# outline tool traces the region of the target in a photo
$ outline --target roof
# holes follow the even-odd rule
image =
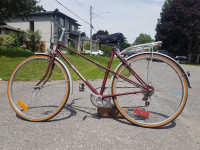
[[[51,16],[52,15],[54,11],[45,11],[43,12],[32,12],[31,14],[32,16],[36,16],[39,15],[37,16],[47,15]],[[58,12],[58,15],[62,17],[64,17],[68,19],[75,24],[79,26],[82,26],[76,22],[78,21],[68,16],[61,12]]]
[[[0,28],[2,29],[6,29],[18,32],[20,32],[20,29],[16,28],[13,27],[4,23],[0,23]]]
[[[91,40],[87,37],[81,37],[81,41],[88,41]]]

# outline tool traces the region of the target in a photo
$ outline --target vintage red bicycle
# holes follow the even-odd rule
[[[29,121],[45,121],[53,117],[59,113],[65,105],[72,91],[72,79],[69,71],[65,64],[59,59],[61,58],[75,71],[89,89],[88,90],[91,94],[91,99],[94,105],[98,107],[105,107],[111,103],[112,99],[114,103],[114,107],[116,107],[123,117],[134,124],[145,127],[156,127],[168,124],[176,118],[182,111],[187,101],[189,81],[187,75],[181,66],[173,59],[165,55],[151,51],[133,55],[127,58],[123,58],[117,53],[117,49],[124,39],[123,35],[120,33],[98,37],[99,42],[113,46],[112,52],[107,67],[102,66],[102,65],[71,49],[61,43],[64,34],[69,32],[55,21],[57,11],[55,11],[53,17],[54,23],[58,25],[62,31],[58,44],[55,50],[51,49],[48,53],[37,53],[21,62],[14,70],[9,80],[8,87],[8,96],[10,104],[16,113],[23,118]],[[60,49],[61,47],[65,48],[69,51],[76,54],[106,71],[105,75],[100,89],[95,89],[86,78],[85,79],[68,59],[67,56],[62,53]],[[113,59],[119,59],[121,62],[118,67],[114,71],[110,69],[113,61]],[[111,73],[110,85],[107,89],[105,87],[109,77]]]

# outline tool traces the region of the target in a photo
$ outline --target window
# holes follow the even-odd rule
[[[30,30],[33,31],[34,31],[34,21],[30,21]]]
[[[72,29],[73,32],[75,30],[75,26],[73,24],[71,29]]]
[[[60,18],[60,25],[63,27],[65,27],[65,22],[63,18]]]

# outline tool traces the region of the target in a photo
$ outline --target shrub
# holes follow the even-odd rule
[[[84,49],[89,50],[90,50],[90,43],[88,42],[86,42],[84,46]]]
[[[18,36],[17,35],[13,33],[9,33],[8,35],[10,35],[13,39],[13,43],[12,47],[16,47],[20,45]]]
[[[10,48],[12,47],[19,46],[18,38],[16,34],[12,33],[7,34],[1,35],[0,36],[0,46],[4,46]]]
[[[31,49],[32,52],[35,52],[37,49],[37,45],[40,43],[41,35],[40,31],[38,30],[34,32],[30,30],[28,30],[26,34],[26,39],[25,43],[26,43],[28,49]]]
[[[25,31],[21,31],[19,35],[19,39],[20,45],[23,45],[25,40],[26,40],[27,36],[26,38],[27,34]]]

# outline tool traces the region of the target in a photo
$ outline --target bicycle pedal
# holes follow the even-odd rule
[[[135,108],[134,113],[140,116],[144,117],[149,118],[149,112],[147,111],[142,110],[137,108]]]
[[[84,90],[84,83],[79,83],[79,91],[83,92]]]

